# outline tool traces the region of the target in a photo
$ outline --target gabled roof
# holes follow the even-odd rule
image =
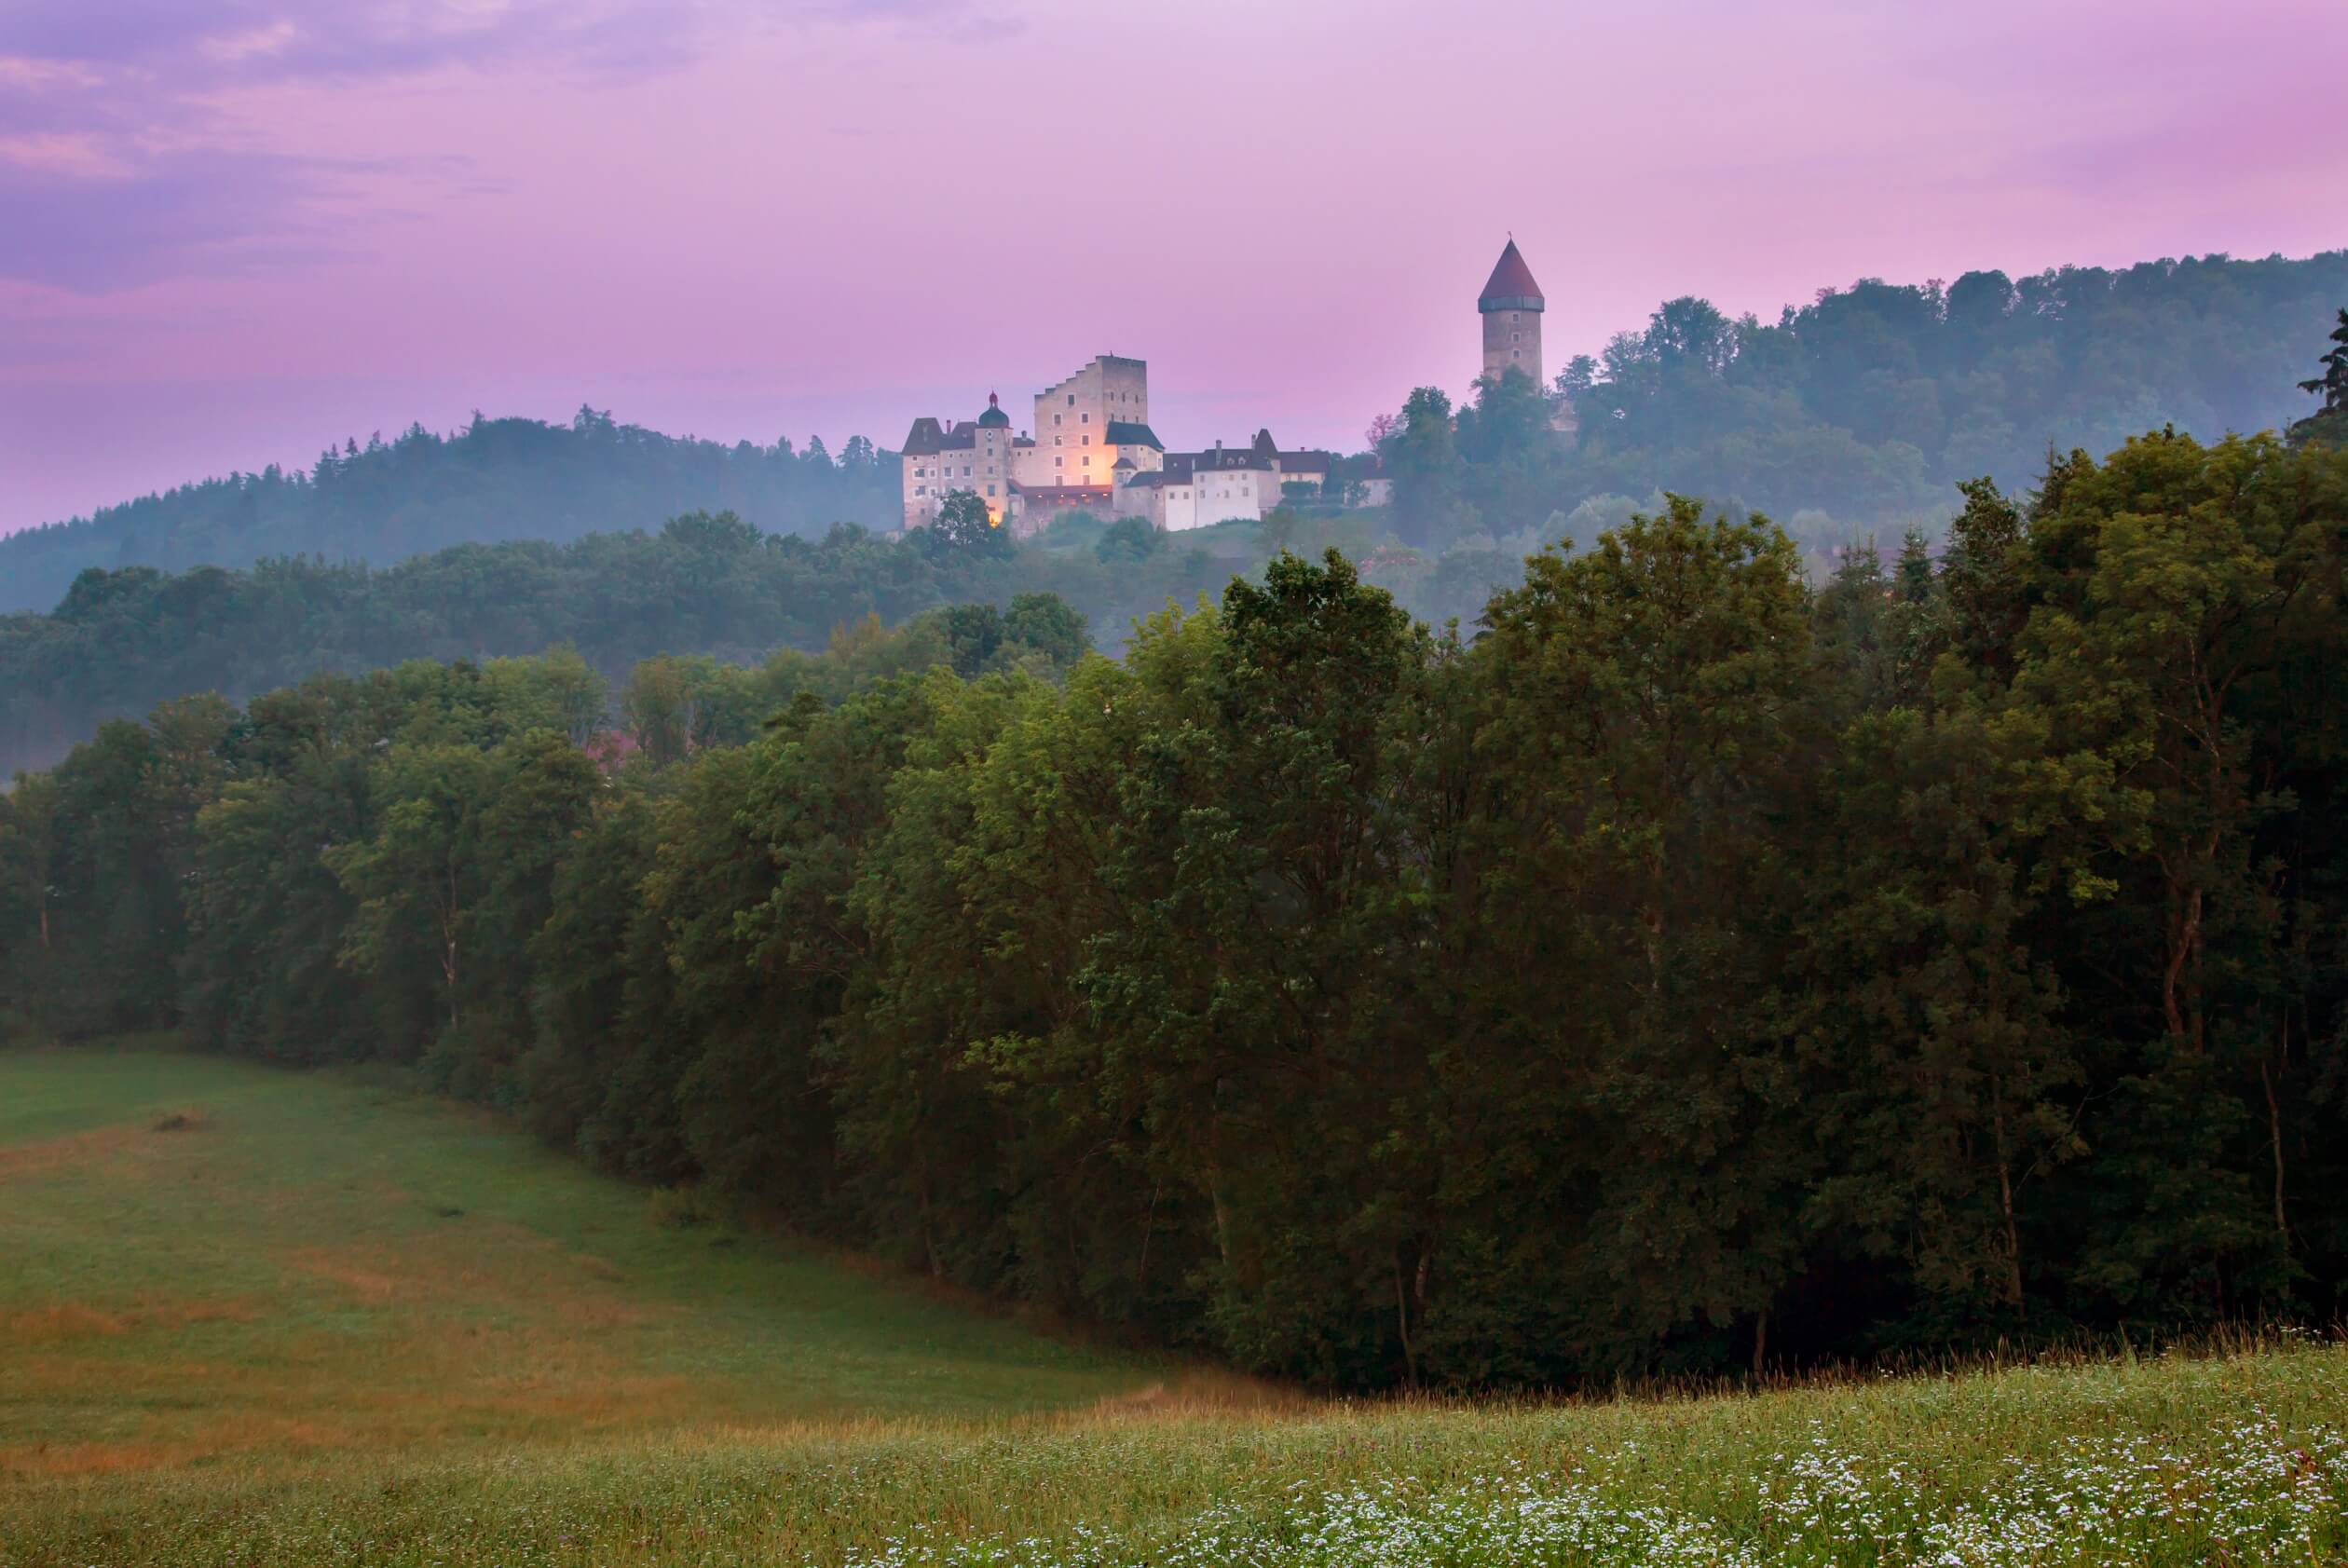
[[[1544,310],[1545,303],[1540,288],[1511,238],[1507,244],[1479,299],[1480,310],[1486,312],[1502,309]]]
[[[1162,443],[1147,423],[1113,420],[1107,423],[1106,442],[1113,445],[1141,445],[1161,451],[1165,450]]]
[[[901,451],[903,457],[933,456],[944,451],[975,449],[979,421],[960,421],[945,426],[935,418],[922,417],[915,419]]]
[[[1201,470],[1258,470],[1271,471],[1275,460],[1251,447],[1225,447],[1185,454],[1169,454],[1166,462],[1168,468],[1187,471]]]

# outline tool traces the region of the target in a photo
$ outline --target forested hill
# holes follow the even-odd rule
[[[0,538],[0,610],[51,608],[85,567],[243,566],[271,556],[308,555],[386,564],[461,543],[526,539],[562,542],[594,532],[653,526],[665,517],[695,509],[730,509],[771,532],[818,535],[835,522],[894,523],[898,504],[897,463],[863,437],[853,438],[835,459],[818,438],[799,451],[786,440],[769,446],[672,438],[584,408],[567,428],[523,418],[476,418],[469,428],[446,438],[415,426],[394,440],[348,441],[322,453],[307,472],[279,470],[212,479],[99,511],[94,516]]]
[[[1765,323],[1686,296],[1659,306],[1645,326],[1565,365],[1555,387],[1580,418],[1579,446],[1511,442],[1506,416],[1459,428],[1454,455],[1448,398],[1415,394],[1395,430],[1427,438],[1381,443],[1409,498],[1393,522],[1402,539],[1420,548],[1497,546],[1504,562],[1555,536],[1549,521],[1589,502],[1609,522],[1666,489],[1771,514],[1814,556],[1870,532],[1889,540],[1912,522],[1933,527],[1950,512],[1956,482],[1989,474],[2010,489],[2027,488],[2053,448],[2100,451],[2164,424],[2207,432],[2279,428],[2311,411],[2295,384],[2348,291],[2348,250],[2304,258],[2159,260],[2118,270],[2068,266],[2018,279],[1990,270],[1914,286],[1863,280]],[[896,517],[896,459],[858,437],[840,452],[674,439],[584,409],[567,429],[526,419],[483,419],[447,438],[415,428],[394,441],[346,442],[303,471],[231,475],[102,510],[93,517],[0,539],[0,609],[51,609],[84,567],[235,566],[292,554],[386,564],[457,544],[526,539],[563,542],[592,533],[652,527],[681,511],[730,510],[769,532],[817,535],[837,521],[880,526]],[[1455,457],[1483,472],[1450,471]]]
[[[287,1061],[392,1063],[511,1113],[581,1156],[1041,1310],[1339,1387],[1581,1384],[1879,1355],[2339,1318],[2348,1289],[2348,449],[2162,433],[2051,466],[2027,505],[1974,483],[1938,557],[1855,551],[1817,588],[1783,533],[1683,500],[1522,567],[1468,643],[1428,632],[1342,555],[1284,556],[1201,611],[1154,616],[1115,661],[1088,655],[1069,607],[1043,595],[951,611],[753,673],[655,660],[621,693],[626,742],[601,734],[604,695],[575,658],[427,664],[116,722],[0,799],[0,1029],[48,1040],[177,1027],[206,1046]]]
[[[1732,319],[1693,296],[1665,303],[1642,332],[1618,334],[1601,356],[1568,363],[1558,380],[1578,413],[1583,441],[1562,478],[1571,502],[1598,492],[1642,496],[1659,488],[1741,502],[1791,522],[1804,509],[1820,509],[1846,528],[1928,511],[1941,516],[1954,483],[1988,474],[2012,490],[2027,487],[2054,449],[2110,450],[2129,436],[2167,425],[2206,432],[2278,429],[2310,411],[2296,384],[2313,348],[2348,294],[2348,250],[2300,259],[2234,260],[2221,255],[2145,263],[2119,270],[2066,266],[2019,280],[1990,270],[1916,286],[1864,280],[1784,310],[1777,322]]]
[[[141,715],[166,700],[207,690],[238,699],[327,672],[354,675],[416,659],[488,659],[569,645],[604,675],[616,678],[639,660],[662,651],[753,664],[779,648],[823,649],[837,628],[874,616],[893,626],[932,607],[958,602],[1006,603],[1024,592],[1056,592],[1112,634],[1135,616],[1209,590],[1230,572],[1195,547],[1175,548],[1145,530],[1127,555],[1093,548],[1015,550],[998,531],[959,543],[932,529],[905,543],[846,525],[815,539],[766,533],[729,512],[676,517],[659,530],[590,535],[566,544],[519,540],[456,546],[385,567],[299,557],[268,559],[242,570],[203,566],[171,576],[145,566],[86,571],[50,614],[0,614],[0,773],[53,761],[109,717]]]

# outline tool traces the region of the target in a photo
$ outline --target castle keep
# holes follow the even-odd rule
[[[1496,380],[1511,368],[1522,371],[1537,388],[1544,386],[1541,347],[1541,320],[1546,301],[1511,237],[1479,298],[1478,307],[1482,320],[1483,376]]]
[[[1168,453],[1150,423],[1145,361],[1103,354],[1033,398],[1031,429],[1017,431],[993,393],[976,418],[962,421],[916,418],[903,444],[903,526],[908,529],[932,524],[948,497],[966,489],[984,502],[990,522],[1022,537],[1040,531],[1059,512],[1074,510],[1146,517],[1161,529],[1179,530],[1265,514],[1288,498],[1290,484],[1327,485],[1340,464],[1329,451],[1281,450],[1266,429],[1247,445]],[[1483,375],[1496,379],[1513,368],[1542,386],[1541,319],[1546,301],[1511,238],[1480,295]],[[1371,503],[1384,499],[1385,480],[1363,480]]]

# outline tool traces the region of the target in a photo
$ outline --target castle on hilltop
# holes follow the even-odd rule
[[[1150,423],[1145,361],[1103,354],[1033,398],[1033,429],[1016,431],[994,393],[976,419],[948,422],[928,416],[915,419],[903,445],[903,528],[925,527],[956,491],[969,491],[984,502],[990,522],[1023,537],[1041,531],[1055,515],[1071,511],[1145,517],[1161,529],[1182,530],[1238,518],[1260,517],[1309,485],[1313,495],[1331,492],[1344,461],[1326,450],[1282,450],[1264,429],[1248,445],[1168,453]],[[1546,300],[1511,237],[1480,295],[1483,376],[1496,380],[1514,369],[1542,388],[1541,319]],[[1390,485],[1377,474],[1362,474],[1352,482],[1368,504],[1383,503]]]

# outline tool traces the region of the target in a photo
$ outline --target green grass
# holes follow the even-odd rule
[[[694,1423],[989,1412],[1082,1404],[1132,1391],[1154,1370],[1067,1346],[729,1227],[662,1228],[647,1193],[601,1178],[475,1113],[344,1078],[168,1054],[0,1055],[0,1472],[125,1468],[207,1459],[239,1449],[297,1450],[523,1440]]]
[[[1331,1568],[1354,1564],[2284,1563],[2329,1568],[2348,1561],[2348,1352],[2315,1343],[1718,1396],[1553,1405],[1326,1405],[1073,1349],[750,1235],[659,1228],[644,1194],[594,1178],[473,1115],[348,1080],[157,1055],[0,1057],[0,1565],[812,1563]]]

